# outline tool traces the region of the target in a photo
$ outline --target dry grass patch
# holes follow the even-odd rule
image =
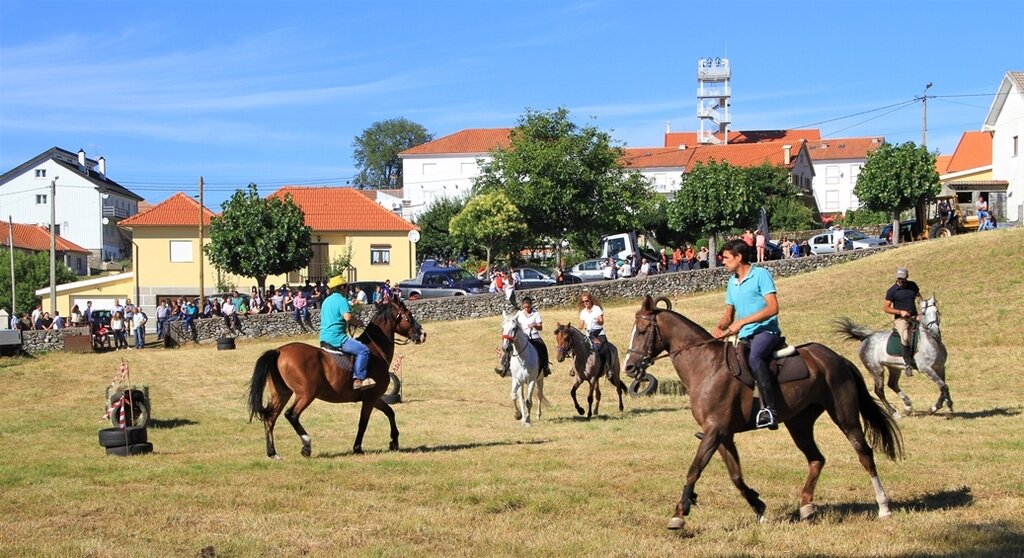
[[[879,462],[881,476],[893,501],[894,517],[879,522],[869,482],[846,441],[827,418],[819,421],[818,440],[829,460],[816,493],[822,516],[809,526],[793,520],[807,465],[784,431],[743,434],[737,438],[747,480],[768,504],[769,523],[758,526],[716,457],[696,488],[700,496],[685,534],[664,530],[697,445],[686,397],[664,396],[626,401],[626,412],[618,413],[613,389],[605,387],[600,416],[588,422],[575,416],[569,396],[568,364],[556,365],[546,389],[553,406],[528,430],[513,421],[508,382],[491,373],[500,327],[499,318],[428,324],[428,344],[402,347],[405,402],[396,406],[403,450],[389,453],[387,420],[375,412],[363,445],[368,455],[351,456],[358,407],[315,402],[302,418],[313,439],[313,459],[299,457],[300,442],[284,420],[277,427],[277,447],[286,460],[272,463],[265,456],[261,425],[247,423],[244,394],[256,357],[284,340],[239,341],[238,350],[217,352],[211,346],[92,355],[52,354],[29,360],[0,360],[0,435],[3,439],[0,556],[111,556],[514,556],[1009,556],[1024,548],[1024,483],[1020,465],[1024,350],[1020,344],[1024,230],[969,235],[912,245],[822,271],[779,281],[783,328],[791,342],[821,341],[854,360],[857,346],[832,335],[830,321],[840,314],[881,329],[881,299],[896,267],[906,265],[928,294],[935,290],[942,310],[944,339],[951,348],[948,379],[958,413],[953,417],[916,414],[900,421],[909,456],[902,463]],[[150,384],[155,424],[149,431],[156,453],[131,459],[106,458],[96,442],[103,390],[123,356],[130,360],[135,382]],[[705,326],[712,326],[722,308],[721,292],[677,299],[676,308]],[[624,350],[636,301],[608,304],[609,338]],[[919,409],[926,409],[938,394],[932,382],[917,375],[902,382]],[[555,322],[575,321],[575,309],[542,309],[549,339]],[[662,360],[650,371],[664,379],[673,373]]]

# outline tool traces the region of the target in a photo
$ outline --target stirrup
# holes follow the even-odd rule
[[[913,366],[908,364],[909,365],[905,365],[904,374],[908,377],[912,377],[914,368]]]
[[[778,426],[776,418],[770,408],[762,408],[758,413],[755,420],[755,425],[757,429],[766,428],[773,430],[777,430]]]

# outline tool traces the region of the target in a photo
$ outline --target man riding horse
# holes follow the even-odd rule
[[[917,366],[914,360],[914,351],[912,345],[912,340],[916,323],[918,301],[921,297],[918,285],[908,279],[909,272],[907,268],[902,267],[897,269],[895,283],[886,291],[883,311],[894,316],[893,328],[899,334],[902,345],[906,376],[910,377]]]
[[[329,351],[342,352],[356,356],[353,371],[353,390],[365,390],[371,388],[377,384],[373,379],[367,377],[370,352],[367,346],[348,335],[348,324],[359,327],[365,325],[359,318],[352,315],[350,306],[346,294],[341,291],[347,290],[347,280],[341,275],[330,278],[327,285],[332,292],[323,303],[321,310],[320,345]]]
[[[725,244],[722,254],[722,261],[727,270],[734,274],[729,278],[726,294],[726,307],[712,334],[717,337],[726,337],[737,334],[741,342],[750,343],[748,362],[760,395],[761,408],[756,419],[757,428],[777,429],[777,414],[774,395],[774,387],[769,370],[769,361],[773,352],[781,342],[781,332],[778,321],[779,309],[775,285],[770,272],[763,267],[750,265],[749,247],[744,240],[735,239]]]

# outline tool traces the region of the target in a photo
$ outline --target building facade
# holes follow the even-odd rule
[[[1001,82],[995,98],[984,123],[983,130],[992,132],[992,179],[1006,181],[1005,200],[1005,220],[1020,222],[1024,216],[1024,72],[1016,71],[1007,73]]]

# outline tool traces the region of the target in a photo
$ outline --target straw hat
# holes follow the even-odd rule
[[[331,278],[328,282],[326,287],[333,289],[340,286],[345,285],[347,281],[344,276],[340,275]]]

